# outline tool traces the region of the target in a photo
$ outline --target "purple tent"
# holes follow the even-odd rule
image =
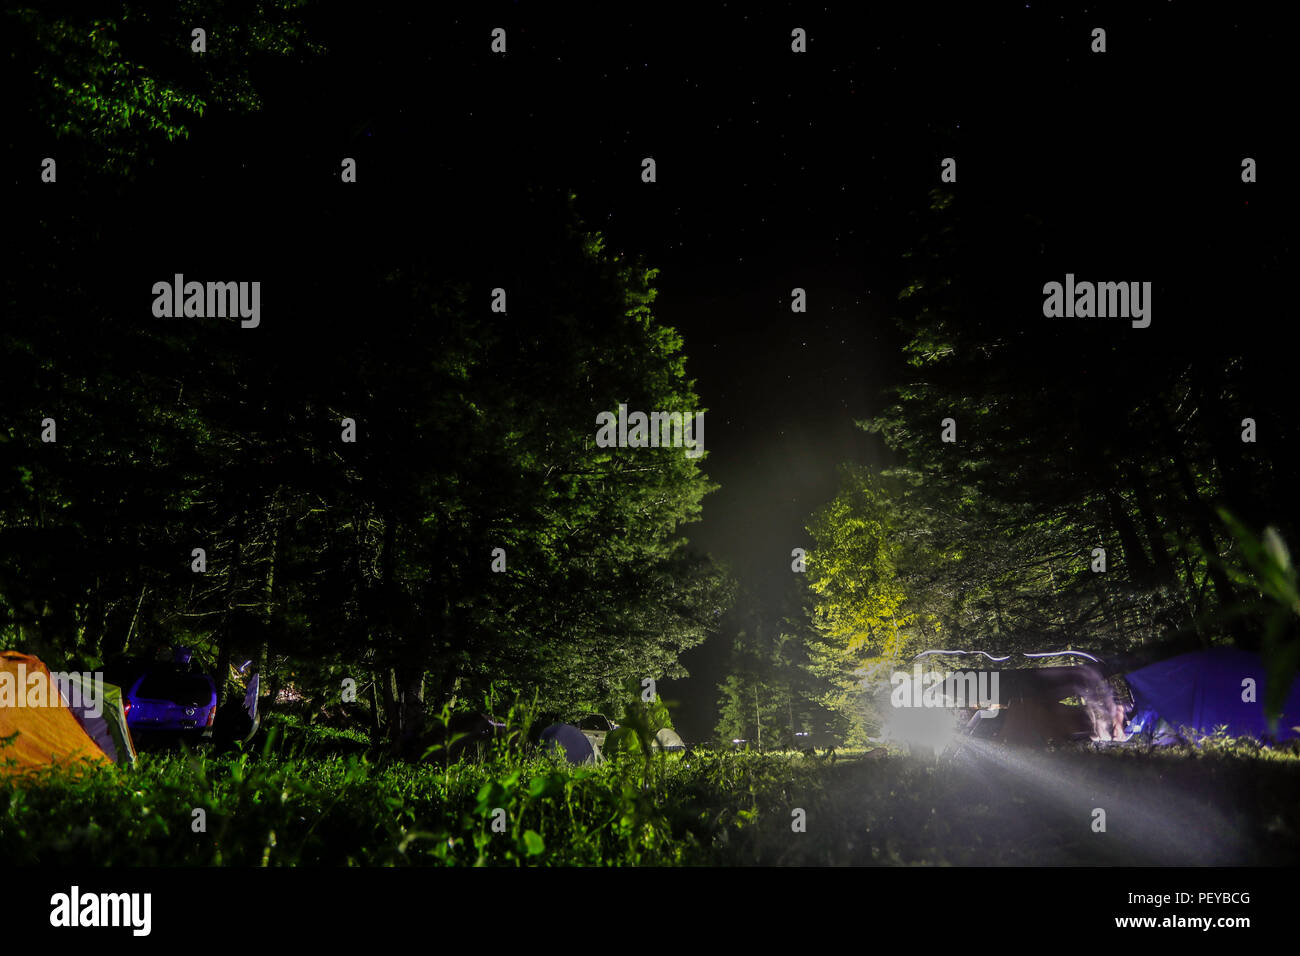
[[[1175,728],[1187,727],[1209,735],[1218,725],[1227,725],[1229,735],[1264,737],[1268,733],[1263,704],[1267,682],[1266,670],[1258,653],[1222,647],[1209,650],[1184,654],[1126,673],[1125,679],[1133,690],[1138,709],[1152,711]],[[1293,728],[1300,726],[1300,679],[1291,684],[1275,734],[1278,741],[1300,736]],[[1243,701],[1243,681],[1248,678],[1254,681],[1254,701]]]
[[[562,748],[566,760],[572,764],[581,764],[594,761],[595,753],[592,744],[578,727],[566,724],[552,724],[541,733],[541,742],[544,749],[551,751],[557,748]]]

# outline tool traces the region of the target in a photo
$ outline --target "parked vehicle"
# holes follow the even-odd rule
[[[123,704],[129,729],[138,748],[146,749],[152,745],[161,745],[181,741],[197,742],[211,739],[217,711],[218,697],[215,681],[191,656],[178,654],[172,661],[122,661],[111,670],[123,692]]]

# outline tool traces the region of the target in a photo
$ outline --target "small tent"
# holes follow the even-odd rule
[[[19,774],[52,766],[74,764],[84,761],[90,764],[111,764],[111,760],[87,733],[61,698],[46,666],[36,657],[10,651],[0,653],[0,774]]]
[[[1134,693],[1137,710],[1153,722],[1156,716],[1175,729],[1185,727],[1202,734],[1212,733],[1219,725],[1226,725],[1228,735],[1264,737],[1268,733],[1264,705],[1267,671],[1258,654],[1238,649],[1221,647],[1176,656],[1130,672],[1124,676]],[[1293,728],[1300,726],[1300,681],[1295,681],[1286,697],[1276,733],[1278,741],[1300,736]],[[1248,685],[1242,686],[1248,678],[1254,683],[1253,700],[1243,700]],[[1143,727],[1130,727],[1136,731]]]
[[[98,689],[88,685],[84,675],[73,671],[68,675],[71,686],[78,688],[80,692],[69,701],[64,702],[82,727],[101,750],[112,760],[122,766],[135,765],[136,753],[128,726],[120,687],[107,683],[101,683]],[[101,698],[97,701],[99,713],[96,717],[91,711],[90,702],[95,697]],[[102,688],[102,698],[98,690]]]
[[[657,732],[654,742],[654,749],[670,752],[684,752],[686,748],[685,742],[675,730],[669,727],[664,727]]]
[[[556,723],[541,732],[541,743],[544,749],[552,752],[558,749],[562,750],[565,759],[571,764],[583,764],[595,761],[595,750],[593,745],[577,726]]]
[[[624,726],[618,728],[607,735],[604,748],[606,753],[631,753],[638,754],[642,752],[641,740],[632,728]],[[686,749],[685,742],[675,730],[669,727],[663,727],[656,732],[650,743],[652,750],[676,753],[683,753]]]
[[[628,726],[621,726],[609,732],[606,736],[603,747],[604,752],[609,755],[621,753],[641,753],[641,747],[640,740],[635,730]]]

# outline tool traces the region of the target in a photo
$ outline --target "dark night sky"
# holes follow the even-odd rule
[[[215,119],[201,126],[170,173],[189,190],[228,190],[254,232],[292,229],[261,214],[292,198],[311,203],[335,188],[340,155],[356,156],[372,234],[438,229],[438,191],[490,191],[501,181],[533,180],[574,189],[580,215],[618,247],[660,268],[657,315],[683,332],[689,370],[706,407],[707,474],[723,487],[706,499],[703,522],[686,530],[693,542],[733,567],[745,588],[760,604],[789,582],[790,548],[808,543],[802,528],[835,489],[837,463],[880,461],[880,446],[852,423],[883,408],[883,388],[899,379],[901,334],[888,319],[906,274],[903,260],[945,155],[959,158],[958,199],[990,215],[979,223],[990,270],[1009,287],[1001,307],[1037,309],[1042,282],[1066,271],[1055,264],[1001,263],[996,254],[999,212],[1045,194],[1056,202],[1055,230],[1080,263],[1110,262],[1107,274],[1159,279],[1164,316],[1196,296],[1179,288],[1175,272],[1213,260],[1228,239],[1195,241],[1204,218],[1245,228],[1237,176],[1241,156],[1268,154],[1282,66],[1281,31],[1223,12],[1210,19],[1176,4],[1043,4],[1015,3],[920,8],[903,15],[860,3],[837,6],[721,4],[647,8],[637,13],[538,4],[484,4],[461,16],[438,4],[430,12],[320,11],[312,28],[331,52],[318,62],[258,78],[267,102],[252,139]],[[721,646],[688,654],[693,679],[660,687],[683,705],[677,720],[689,739],[711,734]],[[1145,343],[1155,349],[1186,345],[1188,325],[1159,320]],[[1093,26],[1108,28],[1109,53],[1088,52]],[[790,53],[790,30],[808,30],[809,53]],[[507,29],[508,54],[489,52],[490,30]],[[808,291],[808,314],[790,313],[790,289]],[[658,183],[641,183],[640,160],[657,161]],[[1172,237],[1179,247],[1152,252]]]

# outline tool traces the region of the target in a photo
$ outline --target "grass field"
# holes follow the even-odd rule
[[[735,752],[627,757],[592,767],[569,768],[544,757],[500,750],[479,761],[415,764],[369,758],[359,736],[291,725],[280,726],[257,751],[238,755],[144,754],[134,770],[109,769],[0,782],[0,865],[687,865],[1034,865],[1293,864],[1300,860],[1300,755],[1229,740],[1209,740],[1197,750],[1146,753],[1137,748],[1010,751],[994,746],[928,759],[888,750],[821,757]],[[1104,811],[1105,830],[1097,829],[1097,809]]]

